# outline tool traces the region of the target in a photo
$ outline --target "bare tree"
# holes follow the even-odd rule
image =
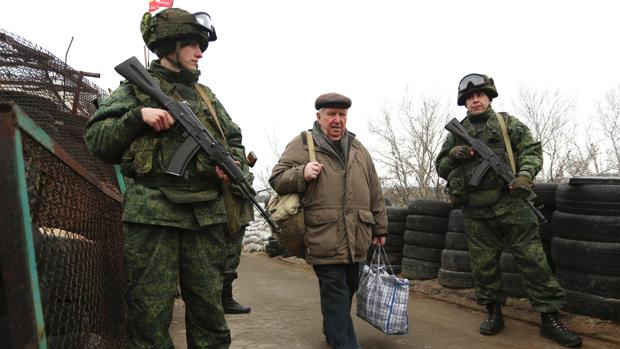
[[[444,128],[449,116],[447,109],[438,99],[426,97],[422,98],[417,105],[414,105],[413,100],[407,96],[401,103],[401,109],[404,115],[407,150],[410,156],[407,163],[415,179],[416,186],[414,193],[414,198],[439,198],[443,196],[441,189],[440,180],[435,169],[435,160],[442,144],[442,137],[444,133]]]
[[[569,166],[575,167],[570,164],[571,153],[575,145],[573,141],[575,128],[571,116],[576,107],[574,99],[565,96],[558,90],[538,90],[521,87],[518,96],[518,101],[514,103],[519,114],[530,128],[534,138],[541,142],[545,158],[544,166],[540,174],[543,180],[551,182],[559,182],[566,178]]]
[[[277,140],[276,131],[272,130],[270,134],[266,132],[266,139],[270,149],[271,153],[266,156],[261,162],[260,159],[257,163],[262,163],[261,167],[256,167],[253,171],[255,178],[254,187],[258,189],[258,190],[267,189],[271,192],[271,187],[268,181],[271,174],[272,167],[277,163],[282,153],[281,147],[279,145]]]
[[[620,174],[620,86],[617,87],[606,94],[603,102],[599,102],[597,107],[599,123],[601,126],[604,137],[608,140],[611,145],[608,156],[609,164],[609,170]]]
[[[436,99],[425,97],[415,101],[411,96],[406,96],[401,101],[394,112],[387,108],[382,111],[382,118],[379,124],[369,125],[368,130],[377,137],[382,148],[373,150],[375,161],[386,167],[388,174],[383,179],[385,195],[396,203],[405,206],[410,200],[422,198],[437,199],[444,197],[440,178],[436,173],[434,163],[442,143],[443,128],[448,118],[447,108]]]
[[[394,128],[394,121],[391,112],[386,108],[383,109],[379,125],[374,122],[368,126],[370,133],[376,135],[384,149],[374,149],[375,158],[374,160],[387,169],[387,176],[382,178],[382,185],[384,189],[386,197],[389,197],[397,203],[402,205],[407,203],[412,194],[411,185],[412,180],[408,164],[408,155],[400,145],[404,143],[402,136],[397,133]]]

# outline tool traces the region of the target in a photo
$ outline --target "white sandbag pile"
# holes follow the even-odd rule
[[[248,252],[252,252],[265,251],[265,246],[269,238],[272,234],[270,228],[268,224],[263,217],[262,217],[255,208],[254,213],[254,220],[246,228],[245,233],[242,244],[243,244],[243,251]]]

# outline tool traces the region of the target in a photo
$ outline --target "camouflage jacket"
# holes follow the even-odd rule
[[[120,164],[123,175],[134,179],[127,188],[124,198],[122,221],[127,222],[177,227],[185,229],[198,229],[204,226],[228,222],[222,193],[222,184],[205,152],[200,150],[188,165],[184,178],[167,175],[165,171],[175,151],[184,140],[182,126],[178,123],[166,131],[156,132],[142,121],[141,108],[145,107],[164,108],[131,83],[124,82],[103,103],[87,124],[84,136],[87,146],[94,155],[107,163]],[[234,159],[240,161],[243,172],[249,172],[240,128],[233,122],[222,105],[208,87],[197,83],[200,71],[173,72],[165,68],[157,60],[152,62],[149,71],[164,92],[177,100],[185,100],[211,134],[223,144],[227,143]],[[197,87],[204,91],[215,109],[226,140],[215,123],[206,104],[196,92]],[[238,200],[239,205],[244,207],[244,224],[251,218],[251,209],[245,201]]]
[[[447,190],[456,206],[464,206],[464,212],[471,217],[488,218],[501,215],[511,211],[523,204],[522,200],[511,197],[507,190],[507,184],[491,170],[486,173],[477,188],[468,184],[473,172],[482,160],[480,156],[476,155],[470,159],[459,163],[452,161],[448,156],[449,151],[455,146],[467,144],[463,140],[448,133],[436,161],[436,169],[440,177],[447,180]],[[514,155],[517,175],[524,175],[533,180],[542,167],[543,161],[542,148],[540,142],[534,140],[528,128],[514,116],[502,113],[505,121]],[[485,113],[488,118],[482,130],[476,131],[470,120],[471,114],[460,122],[468,131],[471,136],[485,142],[506,165],[510,166],[497,116],[490,106]]]

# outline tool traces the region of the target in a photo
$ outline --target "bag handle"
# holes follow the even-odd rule
[[[500,113],[496,112],[496,114],[505,145],[507,153],[513,174],[516,174],[516,168],[515,164],[514,155],[511,144],[509,136],[508,137],[507,127],[503,117]]]
[[[379,267],[383,266],[387,266],[392,276],[395,276],[394,272],[386,252],[383,246],[379,246],[377,245],[373,251],[373,255],[371,259],[371,265],[375,264]],[[382,260],[382,254],[384,259]],[[376,259],[376,264],[375,262]]]

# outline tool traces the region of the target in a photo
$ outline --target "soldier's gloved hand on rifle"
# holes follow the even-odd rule
[[[215,169],[216,175],[217,175],[219,179],[227,183],[231,181],[230,180],[226,173],[218,166],[216,164]],[[240,167],[240,162],[237,160],[233,160],[235,164],[239,167]]]
[[[470,146],[466,145],[459,145],[461,146],[456,146],[454,147],[449,151],[448,156],[452,161],[459,162],[470,158],[474,155],[474,151]]]
[[[512,180],[509,184],[509,188],[511,195],[519,197],[524,197],[522,198],[527,199],[532,192],[533,184],[532,180],[528,177],[524,175],[519,175]]]

